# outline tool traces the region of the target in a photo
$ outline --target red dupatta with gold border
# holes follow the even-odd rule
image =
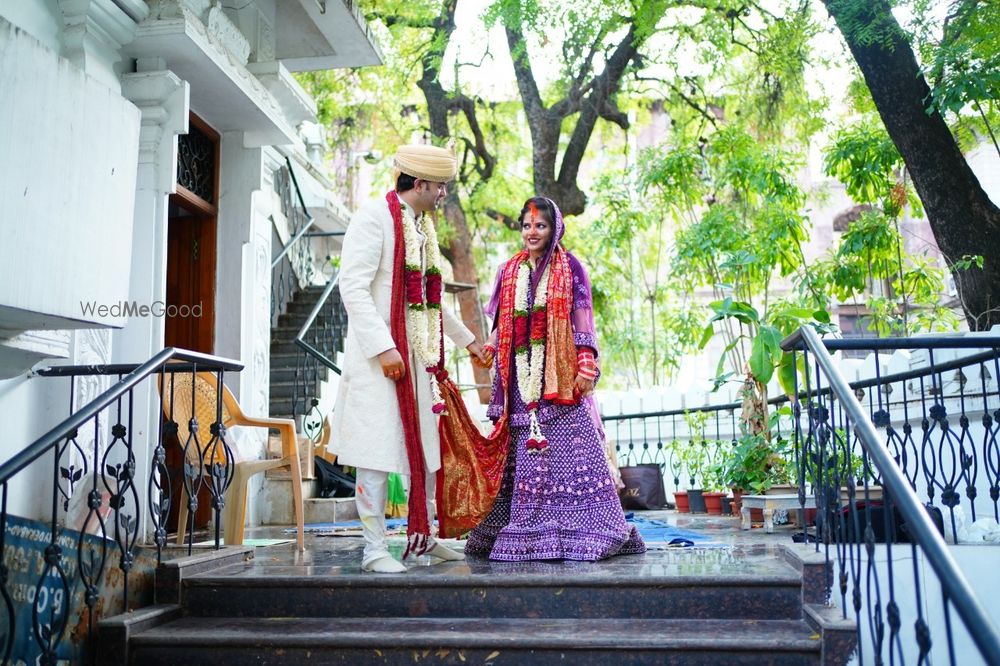
[[[444,372],[438,374],[441,391],[448,412],[439,422],[442,467],[438,473],[437,490],[439,534],[445,537],[456,537],[469,531],[485,519],[491,511],[502,482],[510,444],[508,421],[509,399],[514,340],[514,305],[518,266],[530,256],[523,250],[506,263],[501,276],[498,316],[497,366],[504,395],[504,411],[490,435],[485,437],[468,412],[457,388]],[[558,404],[575,404],[574,384],[577,368],[576,351],[570,317],[572,305],[572,275],[567,253],[559,246],[552,255],[548,286],[545,321],[529,322],[529,328],[544,326],[546,355],[543,399]]]

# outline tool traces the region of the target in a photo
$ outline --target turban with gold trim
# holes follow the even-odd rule
[[[457,160],[453,152],[445,148],[428,145],[411,144],[399,146],[394,156],[393,165],[395,171],[407,174],[419,179],[434,182],[448,182],[454,179],[457,172]],[[393,183],[397,178],[399,174],[394,174]]]

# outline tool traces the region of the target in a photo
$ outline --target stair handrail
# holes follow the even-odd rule
[[[915,492],[891,456],[884,440],[858,400],[848,382],[835,365],[827,347],[845,348],[844,343],[852,346],[856,342],[847,340],[823,341],[812,327],[804,326],[781,342],[781,346],[786,352],[803,348],[809,350],[826,378],[830,388],[852,420],[858,439],[881,476],[882,482],[906,522],[911,538],[924,553],[936,574],[947,599],[951,600],[981,654],[989,663],[1000,664],[1000,634],[974,593],[973,589],[950,553],[944,539],[938,532]],[[955,346],[970,348],[989,346],[986,338],[973,336],[968,338],[915,339],[910,348],[925,347],[929,344],[938,347]],[[868,349],[876,341],[865,340],[862,344]]]
[[[310,214],[306,205],[291,163],[290,158],[286,156],[285,160],[294,189],[303,213],[307,221],[299,231],[295,233],[283,247],[282,250],[276,258],[272,260],[271,268],[273,269],[286,255],[293,245],[301,239],[312,226],[315,221],[314,217]]]
[[[235,360],[172,347],[167,347],[142,364],[123,364],[56,366],[35,371],[37,375],[50,377],[63,376],[128,374],[33,442],[0,465],[0,485],[4,484],[19,472],[48,452],[70,433],[81,426],[142,381],[172,360],[184,361],[190,364],[171,367],[171,371],[183,372],[195,367],[205,370],[220,370],[239,371],[245,368],[243,364]]]
[[[290,157],[286,156],[284,170],[287,170],[289,183],[288,187],[276,187],[282,202],[282,208],[285,214],[292,223],[289,231],[293,234],[286,244],[281,243],[280,235],[274,235],[276,245],[281,245],[280,252],[273,258],[270,266],[271,272],[270,314],[273,322],[285,306],[295,288],[287,282],[293,282],[296,286],[303,279],[311,282],[314,272],[312,246],[301,245],[313,236],[310,232],[317,220],[310,214],[297,180]],[[298,263],[289,254],[294,247],[297,251]],[[288,264],[288,277],[285,276],[283,261]],[[300,227],[296,228],[300,221],[304,221]]]
[[[324,365],[339,375],[343,373],[341,369],[325,354],[305,339],[317,318],[322,311],[334,289],[339,285],[340,272],[338,271],[328,282],[322,294],[303,324],[294,340],[295,344]]]
[[[70,415],[0,465],[0,551],[7,549],[9,483],[18,474],[50,452],[53,456],[50,535],[35,585],[37,591],[49,580],[66,601],[58,607],[51,603],[45,617],[32,598],[27,600],[33,607],[30,632],[39,651],[40,663],[55,663],[72,614],[76,612],[72,588],[64,568],[67,558],[60,541],[66,528],[77,532],[77,568],[71,576],[84,584],[87,632],[72,639],[78,643],[88,637],[90,661],[97,662],[97,642],[94,635],[96,611],[101,600],[99,590],[113,545],[118,548],[123,610],[130,608],[129,582],[140,532],[139,517],[148,509],[159,563],[167,540],[166,520],[172,500],[164,444],[167,434],[176,431],[172,408],[168,418],[156,403],[160,426],[147,434],[154,443],[146,493],[141,493],[135,474],[136,462],[132,417],[135,386],[158,373],[163,391],[166,373],[214,371],[221,383],[225,371],[242,371],[243,363],[229,359],[168,346],[142,364],[71,365],[43,368],[34,374],[44,377],[69,377],[73,387],[76,377],[118,375],[120,379],[77,410],[70,399]],[[216,517],[215,549],[222,547],[218,525],[224,496],[232,478],[231,452],[224,439],[225,428],[222,420],[222,392],[217,392],[215,403],[216,422],[209,424],[212,480],[208,484]],[[75,480],[93,470],[93,480],[87,498],[88,512],[82,527],[59,527],[59,495],[63,495],[63,512],[67,511]],[[0,636],[0,661],[7,664],[11,659],[18,620],[6,568],[0,576],[0,617],[6,616],[7,636]],[[92,468],[76,439],[80,428],[93,419],[95,426]],[[117,423],[109,428],[113,438],[100,454],[98,429],[102,412],[111,413],[117,405]],[[60,459],[72,443],[84,458],[83,470],[60,467]],[[185,488],[188,493],[192,528],[197,492],[203,485],[190,486],[185,475]],[[114,514],[101,516],[104,502],[97,478],[103,477],[103,491],[111,494],[106,508]],[[86,545],[87,532],[96,526],[96,544]],[[214,456],[220,444],[225,453],[225,462],[216,463]],[[70,485],[68,493],[62,490],[60,472]],[[188,555],[192,552],[193,538],[188,539]],[[192,407],[196,400],[192,381]],[[191,418],[191,431],[198,430]],[[199,448],[199,463],[205,464]],[[142,494],[149,504],[143,505]]]

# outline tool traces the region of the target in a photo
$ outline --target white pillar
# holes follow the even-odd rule
[[[140,71],[122,76],[122,91],[141,111],[140,147],[135,208],[129,298],[143,305],[166,300],[168,196],[176,190],[177,135],[188,132],[189,86],[170,71],[164,71],[162,61],[140,61]],[[135,390],[132,440],[136,463],[136,482],[142,507],[146,507],[151,457],[159,435],[159,395],[153,379],[142,384]],[[116,336],[114,360],[121,363],[143,363],[164,348],[164,319],[151,316],[131,319]],[[140,532],[145,535],[149,530],[148,508],[141,513]]]

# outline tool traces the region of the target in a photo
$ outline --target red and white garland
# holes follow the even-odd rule
[[[445,404],[441,396],[435,375],[442,364],[443,334],[441,308],[442,278],[440,268],[441,260],[434,220],[425,215],[416,220],[404,207],[402,217],[405,258],[405,279],[407,310],[407,337],[419,363],[430,374],[431,392],[434,414],[442,414],[445,410]],[[424,237],[424,261],[420,260],[422,246],[417,224]]]
[[[542,396],[547,328],[546,306],[550,266],[547,265],[536,287],[533,306],[529,313],[528,298],[531,266],[526,259],[519,265],[515,287],[514,326],[515,365],[518,390],[530,414],[530,432],[527,448],[529,453],[536,453],[547,449],[548,441],[542,433],[537,418],[537,410]]]

